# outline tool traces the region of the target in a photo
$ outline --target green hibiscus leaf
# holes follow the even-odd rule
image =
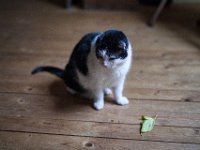
[[[146,132],[148,132],[152,130],[155,124],[155,121],[157,117],[157,114],[155,118],[148,117],[146,116],[142,116],[142,120],[140,132],[141,135]]]

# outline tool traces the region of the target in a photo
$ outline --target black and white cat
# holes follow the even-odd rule
[[[113,93],[116,103],[120,105],[125,105],[129,103],[128,99],[122,94],[126,77],[131,65],[132,55],[132,50],[131,45],[128,39],[124,33],[120,31],[116,30],[110,30],[103,32],[97,32],[86,34],[78,43],[75,47],[72,53],[69,61],[64,70],[55,67],[47,66],[43,66],[35,68],[32,72],[33,74],[46,71],[55,75],[63,79],[66,84],[68,91],[73,94],[78,94],[85,97],[92,98],[94,101],[93,105],[95,109],[99,110],[104,107],[104,95],[112,94]]]

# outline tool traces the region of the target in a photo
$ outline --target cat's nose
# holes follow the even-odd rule
[[[111,67],[110,66],[110,65],[108,61],[103,61],[103,66],[107,68]]]

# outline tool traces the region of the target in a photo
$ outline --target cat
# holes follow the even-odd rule
[[[108,95],[113,93],[114,97],[116,103],[120,105],[125,105],[129,103],[129,100],[125,97],[123,95],[124,82],[131,66],[132,58],[132,47],[130,42],[125,34],[121,31],[112,29],[104,32],[94,32],[86,34],[77,44],[74,49],[69,60],[69,61],[64,70],[60,69],[56,67],[46,66],[40,66],[33,69],[32,74],[35,74],[41,72],[48,72],[57,76],[62,79],[65,83],[69,92],[73,94],[77,94],[85,97],[93,99],[93,107],[97,110],[103,109],[104,105],[104,95]]]

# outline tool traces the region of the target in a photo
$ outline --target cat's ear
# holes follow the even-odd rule
[[[96,43],[96,47],[99,47],[101,44],[102,39],[102,35],[101,34],[98,38],[97,36]]]
[[[126,43],[123,41],[119,41],[118,48],[122,49],[126,49]]]
[[[96,42],[97,41],[98,42],[102,42],[102,41],[104,37],[104,33],[101,33],[97,38]]]

